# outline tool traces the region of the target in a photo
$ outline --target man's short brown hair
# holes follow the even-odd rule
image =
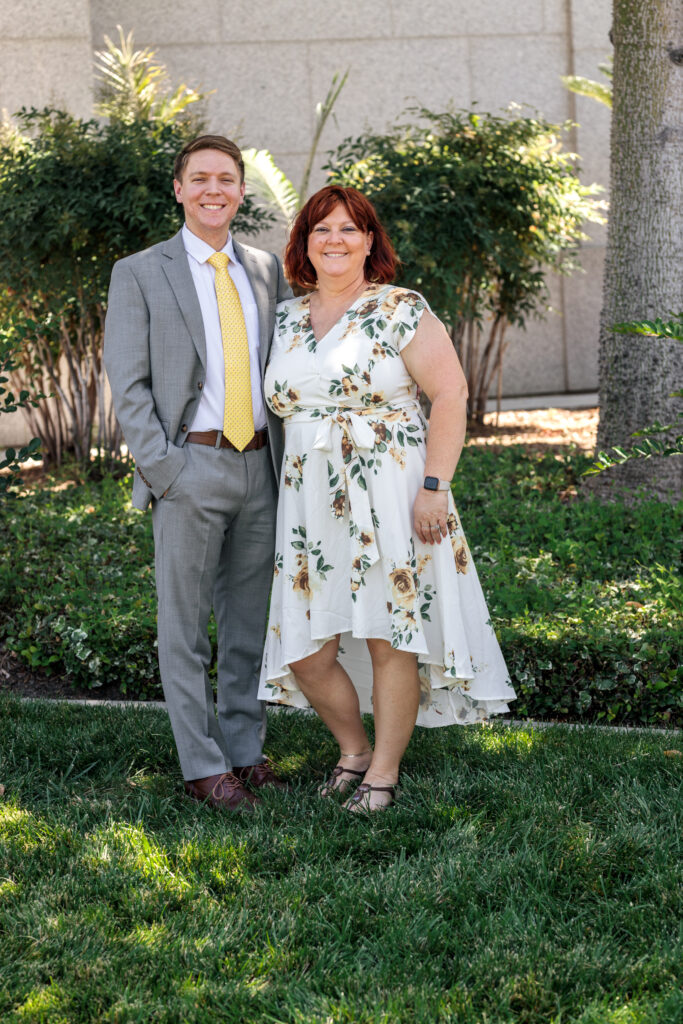
[[[174,179],[182,182],[182,176],[190,155],[196,151],[209,149],[223,152],[230,156],[238,166],[240,177],[240,184],[244,183],[244,163],[241,152],[236,143],[221,135],[200,135],[189,141],[178,154],[174,163]]]

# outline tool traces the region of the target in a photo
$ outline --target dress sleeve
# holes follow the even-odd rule
[[[398,352],[402,351],[412,340],[419,324],[422,315],[425,310],[431,311],[426,299],[418,292],[409,290],[402,290],[396,293],[397,304],[391,319],[393,342]]]

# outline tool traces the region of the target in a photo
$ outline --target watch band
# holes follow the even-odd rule
[[[449,491],[451,486],[450,481],[442,480],[433,476],[425,476],[423,485],[425,489],[432,491]]]

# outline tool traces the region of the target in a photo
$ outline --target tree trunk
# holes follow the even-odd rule
[[[612,333],[611,326],[617,321],[651,319],[683,310],[683,3],[679,0],[613,0],[614,100],[611,139],[611,193],[600,344],[600,418],[597,450],[617,445],[632,447],[631,433],[656,421],[671,423],[682,402],[669,397],[671,391],[683,384],[683,346],[676,343]],[[599,491],[606,486],[632,492],[642,488],[663,498],[679,499],[683,493],[683,458],[633,460],[594,478]]]

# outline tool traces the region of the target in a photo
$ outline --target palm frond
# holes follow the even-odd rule
[[[310,176],[320,137],[327,121],[332,113],[335,104],[348,78],[350,67],[341,77],[339,71],[334,74],[327,94],[324,100],[316,105],[316,115],[314,136],[302,179],[299,194],[299,202],[302,206],[307,197]]]
[[[241,151],[245,166],[245,179],[247,192],[275,209],[280,218],[290,227],[299,206],[299,196],[293,184],[277,166],[270,152],[266,149],[258,150],[253,148]]]
[[[564,85],[571,91],[577,94],[582,95],[595,100],[603,104],[611,109],[613,104],[612,87],[581,76],[562,76],[561,79]]]
[[[105,35],[106,49],[95,52],[96,77],[99,83],[99,100],[95,107],[96,113],[109,119],[130,122],[137,120],[149,120],[166,123],[176,120],[190,104],[198,102],[207,96],[182,83],[169,95],[168,74],[166,67],[157,60],[156,53],[148,48],[134,50],[133,33],[124,34],[122,27],[118,24],[119,40],[118,45]]]

